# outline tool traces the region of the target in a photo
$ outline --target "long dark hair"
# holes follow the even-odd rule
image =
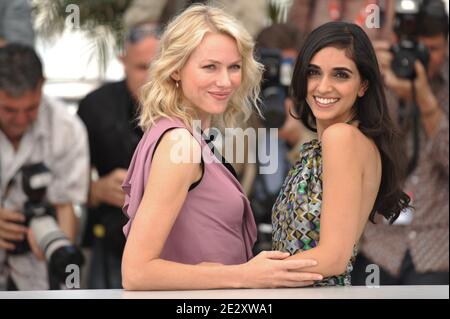
[[[401,187],[405,173],[401,168],[403,163],[399,149],[398,134],[393,122],[389,115],[381,77],[375,52],[369,39],[363,30],[355,24],[343,22],[330,22],[319,27],[309,34],[300,52],[295,66],[291,88],[291,93],[294,99],[296,113],[303,124],[313,131],[317,131],[315,124],[315,118],[310,108],[306,102],[307,92],[307,70],[311,60],[316,53],[326,47],[333,47],[346,50],[347,56],[354,61],[362,79],[368,81],[368,87],[363,97],[357,98],[354,108],[354,120],[359,120],[359,129],[366,136],[373,139],[381,155],[382,167],[382,174],[380,188],[373,208],[370,215],[370,221],[374,222],[376,213],[383,215],[392,224],[403,209],[409,207],[410,199],[408,195],[403,192]]]

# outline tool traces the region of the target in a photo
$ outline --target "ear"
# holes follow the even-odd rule
[[[358,97],[363,97],[369,86],[369,82],[366,80],[365,80],[361,83],[360,88],[358,92]]]
[[[171,78],[175,81],[177,82],[181,80],[180,71],[176,70],[178,71],[176,71],[171,74]]]

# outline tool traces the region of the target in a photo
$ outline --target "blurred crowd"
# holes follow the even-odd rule
[[[127,220],[122,211],[125,196],[121,187],[134,151],[143,134],[137,122],[140,89],[148,80],[148,69],[157,52],[160,34],[169,20],[195,1],[177,0],[133,0],[124,15],[123,26],[125,33],[120,59],[126,77],[122,81],[105,83],[79,101],[77,115],[70,114],[61,102],[44,94],[45,75],[41,61],[34,49],[34,35],[30,3],[26,0],[0,0],[0,290],[60,289],[67,286],[59,260],[69,260],[81,266],[81,288],[104,289],[121,287],[121,261],[125,240],[122,229]],[[271,249],[271,210],[289,169],[298,160],[300,145],[314,138],[315,134],[303,126],[294,113],[289,88],[292,69],[306,35],[316,27],[326,22],[339,20],[353,22],[363,27],[373,42],[384,81],[386,96],[392,116],[398,126],[406,161],[402,163],[407,171],[404,188],[412,198],[413,209],[403,213],[392,226],[380,219],[376,224],[369,223],[363,235],[356,264],[352,274],[354,285],[367,285],[368,265],[379,266],[381,285],[448,284],[449,239],[448,156],[449,137],[448,72],[448,17],[442,0],[417,1],[420,11],[416,15],[401,11],[400,0],[293,0],[288,9],[286,22],[268,24],[267,19],[268,1],[214,0],[212,4],[221,6],[237,17],[255,38],[257,56],[267,69],[262,87],[263,118],[255,113],[242,129],[277,129],[278,135],[264,140],[257,140],[255,151],[247,140],[246,147],[257,153],[259,149],[272,149],[261,143],[277,145],[277,170],[270,174],[260,174],[263,164],[246,157],[244,163],[234,163],[239,180],[249,197],[258,227],[258,239],[254,252]],[[42,219],[36,205],[53,214],[56,223]],[[51,227],[60,229],[59,235],[49,235]],[[378,14],[372,24],[367,22],[373,13]],[[51,183],[46,183],[46,173],[51,173]],[[413,64],[401,66],[409,59]]]

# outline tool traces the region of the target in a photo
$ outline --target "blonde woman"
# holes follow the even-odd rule
[[[321,280],[320,275],[293,271],[316,263],[312,260],[284,260],[289,254],[278,252],[264,252],[252,259],[252,247],[256,238],[256,227],[249,204],[230,166],[217,161],[202,136],[194,127],[194,121],[200,121],[202,130],[209,128],[213,122],[230,128],[249,116],[258,99],[262,68],[253,58],[253,42],[251,36],[232,18],[219,9],[195,4],[170,22],[161,40],[159,52],[151,68],[151,81],[143,88],[140,124],[146,133],[137,148],[122,189],[127,193],[124,211],[130,219],[124,230],[127,240],[122,262],[123,287],[128,290],[159,290],[237,288],[294,287],[311,285],[314,280]],[[175,155],[181,144],[189,161],[180,161]]]

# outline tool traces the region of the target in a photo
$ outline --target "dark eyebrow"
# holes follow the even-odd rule
[[[332,69],[335,71],[345,71],[351,74],[353,74],[353,72],[349,69],[345,67],[336,67]],[[318,66],[313,64],[309,64],[308,68],[315,69],[322,69]]]
[[[5,105],[1,104],[0,107],[4,109],[5,111],[10,112],[14,112],[15,110],[14,108],[7,105]]]
[[[39,106],[39,104],[37,103],[35,103],[30,105],[26,108],[26,112],[27,111],[33,110]]]
[[[351,73],[349,74],[353,74],[353,73],[350,69],[343,67],[337,67],[332,69],[335,69],[333,70],[340,71],[345,71]]]

